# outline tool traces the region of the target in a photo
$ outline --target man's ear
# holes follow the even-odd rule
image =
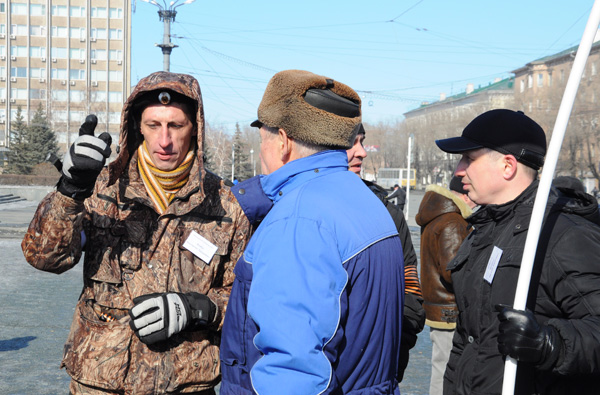
[[[505,180],[509,180],[513,178],[515,175],[517,171],[518,162],[515,157],[516,156],[510,155],[504,155],[502,162],[503,166],[504,166],[503,171],[503,177]]]
[[[289,137],[284,129],[279,128],[278,133],[280,153],[280,157],[281,161],[285,164],[289,162],[291,157],[293,140]]]

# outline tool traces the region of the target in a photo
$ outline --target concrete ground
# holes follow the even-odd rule
[[[0,395],[47,395],[68,394],[68,384],[70,380],[64,369],[59,369],[64,343],[67,338],[75,305],[82,288],[82,269],[81,264],[60,275],[38,271],[27,264],[21,252],[20,243],[37,206],[37,201],[0,204],[0,384]],[[411,352],[411,360],[400,389],[403,395],[423,395],[428,394],[431,348],[427,327],[420,335],[416,346]],[[418,256],[420,243],[419,232],[413,218],[419,206],[423,193],[411,191],[410,196],[408,221]]]

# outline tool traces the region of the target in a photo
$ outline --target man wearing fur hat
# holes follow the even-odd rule
[[[200,88],[196,79],[188,75],[158,72],[141,79],[123,107],[118,156],[106,169],[103,165],[110,154],[110,138],[105,134],[95,138],[96,117],[88,116],[77,138],[65,156],[57,191],[51,193],[41,202],[22,243],[23,251],[28,262],[40,270],[61,273],[73,267],[85,252],[83,290],[76,307],[70,334],[65,346],[62,364],[72,378],[70,394],[214,394],[214,387],[219,381],[219,353],[220,331],[233,279],[233,268],[249,238],[250,224],[230,191],[218,177],[206,171],[202,159],[204,151],[204,118]]]
[[[224,326],[221,353],[223,376],[221,394],[304,394],[337,393],[392,394],[398,391],[396,375],[400,344],[402,308],[404,293],[401,243],[392,220],[385,208],[361,180],[349,171],[345,149],[352,145],[361,118],[359,97],[354,90],[337,81],[305,71],[287,70],[276,74],[269,82],[258,110],[258,120],[252,124],[260,128],[262,169],[265,174],[240,183],[232,189],[249,219],[259,224],[235,270],[236,277]]]
[[[450,353],[458,312],[453,291],[450,273],[446,268],[470,230],[470,226],[465,219],[470,216],[475,205],[468,197],[463,187],[459,177],[453,176],[448,189],[434,184],[428,185],[415,219],[417,223],[421,228],[420,260],[421,270],[421,279],[424,301],[423,306],[426,313],[426,323],[430,328],[430,337],[432,344],[432,368],[429,395],[441,395],[443,388],[443,377]]]

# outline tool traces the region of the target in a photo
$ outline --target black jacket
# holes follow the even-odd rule
[[[597,394],[600,375],[600,234],[598,204],[590,195],[565,189],[551,190],[536,255],[526,308],[534,312],[539,323],[550,325],[557,329],[562,340],[561,355],[555,366],[543,372],[530,364],[518,363],[516,394]],[[488,205],[482,207],[468,219],[475,229],[464,242],[453,261],[449,264],[460,313],[453,347],[444,378],[444,394],[501,394],[505,361],[498,350],[497,339],[499,322],[494,307],[501,302],[512,306],[526,237],[538,182],[536,181],[514,201],[501,205]],[[502,253],[491,284],[483,278],[494,246],[501,249]]]
[[[396,205],[390,202],[386,199],[387,193],[381,186],[369,181],[363,180],[368,187],[381,200],[388,210],[393,220],[400,237],[403,250],[405,270],[405,294],[400,357],[397,378],[400,383],[409,360],[409,350],[415,346],[417,340],[417,336],[423,329],[425,322],[425,312],[422,306],[423,301],[420,283],[418,278],[417,263],[417,257],[413,245],[408,225],[405,219],[403,211]]]

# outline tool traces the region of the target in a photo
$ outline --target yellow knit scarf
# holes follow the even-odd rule
[[[149,195],[155,207],[160,214],[164,213],[177,192],[187,183],[194,159],[194,145],[192,144],[184,160],[179,167],[171,171],[162,171],[155,166],[148,151],[145,140],[138,148],[138,168],[144,184]]]

